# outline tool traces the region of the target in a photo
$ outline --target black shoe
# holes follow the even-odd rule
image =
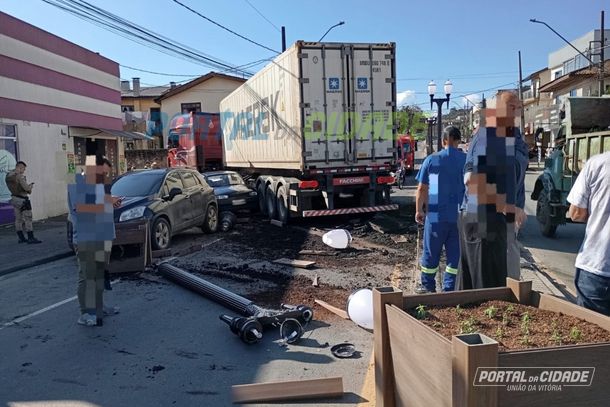
[[[34,237],[33,232],[28,232],[28,236],[27,243],[30,244],[36,244],[41,243],[43,242],[39,240]]]
[[[19,238],[18,243],[27,243],[28,241],[25,237],[22,231],[18,231],[17,233],[18,237]]]

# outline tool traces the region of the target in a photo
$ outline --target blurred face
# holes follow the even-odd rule
[[[23,174],[25,172],[26,168],[23,164],[17,164],[16,167],[16,172],[20,174]]]

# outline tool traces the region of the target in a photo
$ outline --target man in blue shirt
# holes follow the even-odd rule
[[[115,238],[114,213],[114,207],[121,204],[119,199],[110,196],[108,175],[112,164],[104,157],[88,156],[86,160],[85,174],[77,174],[75,178],[75,184],[68,185],[68,194],[69,216],[73,226],[73,241],[76,249],[79,266],[79,275],[77,291],[81,315],[76,323],[87,326],[102,325],[103,316],[118,313],[118,307],[103,307],[103,291],[105,287],[105,271],[110,258],[112,243]]]
[[[424,225],[424,247],[421,262],[421,283],[427,292],[436,292],[435,278],[439,265],[441,250],[445,248],[447,261],[443,281],[443,291],[454,291],[460,253],[459,238],[457,223],[459,207],[464,194],[464,186],[462,180],[462,173],[467,155],[457,148],[462,136],[458,128],[451,126],[444,129],[443,136],[443,150],[427,157],[424,161],[416,177],[419,184],[416,197],[417,210],[416,215],[416,222]]]
[[[481,113],[481,123],[469,146],[464,173],[464,183],[467,188],[459,218],[461,255],[456,289],[484,288],[505,286],[507,274],[507,240],[514,244],[516,229],[522,225],[526,218],[523,208],[525,203],[524,180],[528,162],[528,153],[527,148],[515,123],[520,111],[520,103],[514,92],[503,92],[498,95],[495,109],[483,109]]]

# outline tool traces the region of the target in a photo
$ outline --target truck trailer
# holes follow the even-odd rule
[[[390,189],[395,180],[390,174],[396,163],[396,127],[395,123],[396,95],[395,44],[320,43],[299,41],[229,95],[220,103],[220,114],[223,137],[223,160],[226,168],[250,173],[255,181],[261,212],[284,223],[291,217],[308,217],[396,210],[399,206],[390,203]]]

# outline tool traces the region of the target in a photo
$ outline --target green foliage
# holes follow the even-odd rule
[[[580,341],[582,338],[582,332],[576,327],[572,327],[570,331],[570,338],[574,341]]]
[[[476,332],[476,326],[477,322],[473,315],[466,320],[462,321],[460,324],[460,333],[463,334],[473,333]]]
[[[491,319],[493,319],[496,315],[498,310],[495,306],[491,305],[493,306],[488,307],[484,312],[487,317]]]
[[[521,329],[523,334],[527,336],[530,332],[529,330],[531,319],[529,312],[525,312],[522,316],[521,323]]]
[[[420,319],[425,319],[427,314],[425,305],[421,304],[416,307],[416,318],[422,320]]]
[[[497,339],[502,339],[504,335],[504,332],[501,326],[498,326],[495,332],[495,335]]]
[[[562,340],[563,338],[558,329],[557,324],[557,322],[554,318],[551,324],[552,330],[551,340],[554,341],[556,345],[560,346],[562,344]]]
[[[463,311],[464,310],[460,307],[459,303],[455,308],[455,311],[458,317],[462,315]]]
[[[425,122],[426,117],[423,111],[417,106],[402,106],[396,113],[396,119],[399,125],[398,132],[400,134],[405,134],[409,129],[412,135],[419,134],[426,134],[427,126]]]

